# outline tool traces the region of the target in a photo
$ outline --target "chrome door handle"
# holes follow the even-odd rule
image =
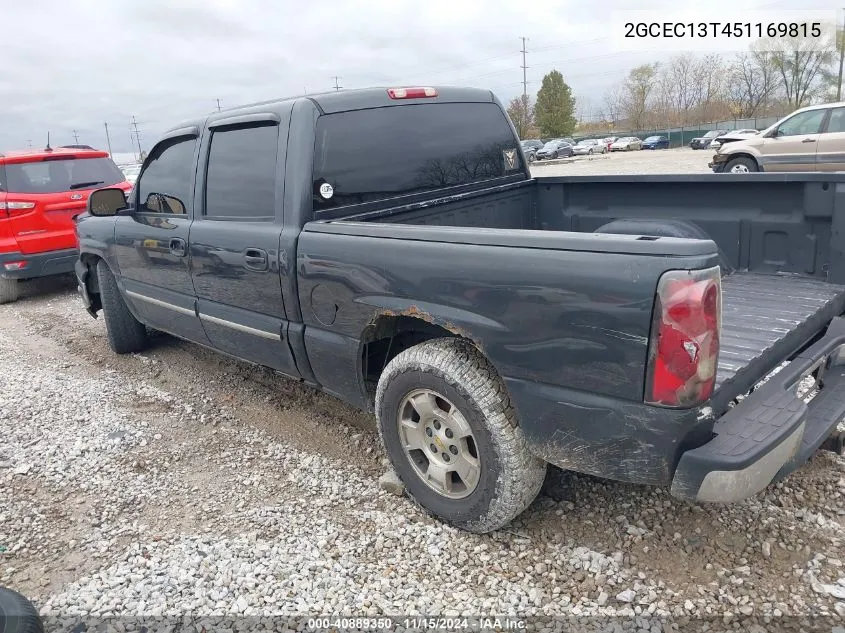
[[[248,269],[261,272],[268,270],[268,257],[267,252],[262,249],[252,248],[247,248],[244,253],[244,264]]]
[[[184,239],[178,238],[172,238],[169,243],[169,250],[171,254],[181,257],[184,257],[187,253],[187,245]]]

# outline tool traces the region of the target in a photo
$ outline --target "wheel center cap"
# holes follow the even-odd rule
[[[440,435],[435,435],[433,439],[433,440],[435,444],[441,451],[446,452],[447,448],[442,440],[439,436]]]

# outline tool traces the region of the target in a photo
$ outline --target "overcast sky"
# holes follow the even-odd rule
[[[529,92],[535,93],[543,74],[556,67],[574,90],[583,117],[597,116],[609,88],[637,64],[667,57],[667,51],[624,51],[622,26],[613,22],[612,11],[632,6],[625,0],[509,0],[314,0],[3,0],[3,34],[0,43],[0,150],[43,145],[49,129],[53,145],[72,143],[75,129],[80,142],[106,148],[104,122],[108,122],[114,152],[130,152],[135,144],[130,135],[131,116],[138,117],[142,148],[149,149],[156,136],[182,119],[214,111],[218,97],[224,108],[269,98],[333,89],[335,74],[344,88],[404,84],[465,84],[490,88],[504,101],[522,93],[521,35],[528,37]],[[798,1],[750,0],[742,9],[797,8]],[[676,9],[684,0],[642,0],[635,5],[642,9]],[[708,2],[728,21],[736,2]],[[802,0],[801,7],[830,8],[821,0]]]

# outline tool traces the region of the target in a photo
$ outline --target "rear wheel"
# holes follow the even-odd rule
[[[755,161],[748,157],[740,156],[729,161],[724,168],[724,172],[729,173],[750,173],[759,171],[759,167]]]
[[[379,381],[376,398],[376,410],[380,434],[390,461],[411,495],[428,512],[458,527],[475,532],[488,532],[502,527],[528,507],[539,491],[545,476],[546,464],[529,452],[504,383],[484,356],[468,341],[447,338],[429,341],[403,351],[388,364]]]
[[[97,273],[109,344],[112,350],[118,354],[132,353],[141,351],[147,347],[149,341],[145,326],[136,319],[129,310],[119,290],[114,276],[105,262],[101,260],[97,265]]]
[[[19,297],[20,287],[17,279],[12,279],[0,278],[0,304],[15,302]]]

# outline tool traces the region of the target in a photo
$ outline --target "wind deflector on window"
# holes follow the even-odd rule
[[[312,198],[317,217],[335,217],[340,209],[355,206],[355,212],[413,202],[417,199],[431,197],[431,193],[461,192],[528,178],[517,140],[502,110],[494,103],[429,103],[344,112],[321,116],[317,122]]]

